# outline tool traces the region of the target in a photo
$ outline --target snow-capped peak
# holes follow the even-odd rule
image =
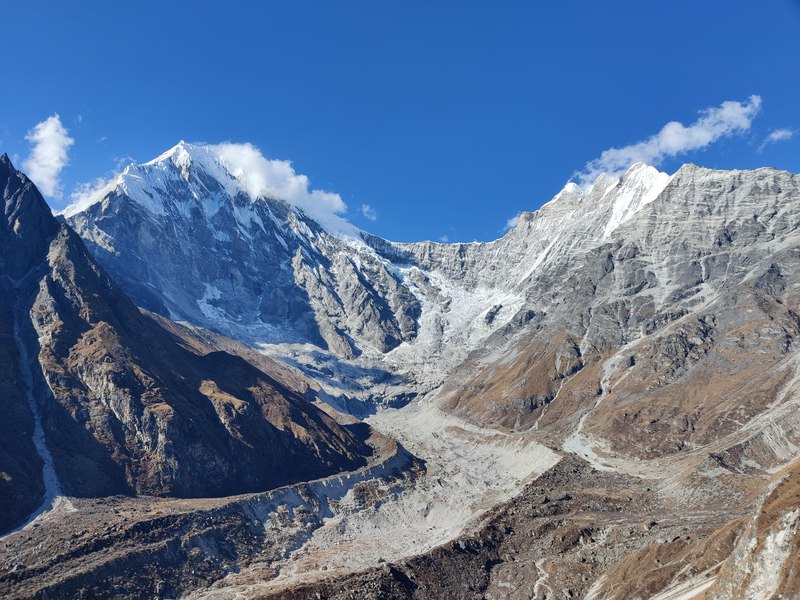
[[[180,171],[183,178],[187,181],[193,168],[201,171],[215,180],[232,196],[240,191],[248,192],[226,165],[217,145],[197,144],[191,144],[181,140],[179,143],[154,159],[143,164],[140,168],[150,168],[157,171],[175,167]]]
[[[555,196],[540,207],[539,211],[550,210],[574,201],[602,202],[611,199],[612,209],[612,217],[606,230],[608,234],[630,216],[658,196],[672,177],[643,162],[633,164],[620,178],[602,172],[590,185],[583,186],[570,180]]]
[[[547,256],[551,249],[561,243],[572,247],[576,245],[587,247],[604,241],[616,230],[659,196],[673,177],[645,163],[635,163],[621,177],[601,173],[590,186],[582,186],[572,182],[567,183],[562,190],[535,212],[520,214],[513,229],[515,236],[543,235],[547,242],[533,265],[521,279],[526,279]]]
[[[603,238],[608,237],[616,228],[629,219],[642,208],[657,198],[671,180],[671,176],[658,170],[651,166],[641,162],[634,164],[627,170],[618,183],[619,189],[614,195],[611,206],[611,215],[604,229]]]
[[[192,159],[192,154],[196,153],[201,146],[188,143],[181,139],[176,145],[161,154],[155,158],[143,164],[142,166],[150,166],[167,161],[171,161],[176,165],[181,166],[190,163]]]
[[[330,233],[338,237],[361,240],[361,231],[339,215],[348,209],[339,194],[319,189],[312,189],[307,175],[297,174],[289,161],[268,159],[252,144],[223,143],[219,144],[191,144],[181,140],[178,144],[151,160],[142,164],[132,163],[114,179],[74,197],[74,202],[63,211],[64,216],[70,217],[101,201],[115,188],[157,216],[165,213],[163,190],[172,189],[177,185],[189,187],[186,197],[214,207],[219,205],[218,192],[223,191],[230,199],[242,193],[253,201],[266,198],[283,201],[300,210]]]

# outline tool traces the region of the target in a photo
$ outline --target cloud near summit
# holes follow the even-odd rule
[[[24,162],[23,167],[31,179],[45,196],[58,199],[62,197],[63,193],[60,178],[61,172],[69,162],[68,151],[74,142],[63,125],[58,114],[54,114],[36,125],[28,132],[25,138],[32,146],[30,154]]]
[[[212,145],[228,169],[240,182],[245,188],[248,194],[253,197],[264,196],[282,199],[300,208],[313,215],[323,213],[337,215],[347,211],[347,206],[339,194],[323,190],[311,189],[309,180],[306,175],[296,173],[290,161],[267,159],[258,148],[249,143],[223,143]]]
[[[601,153],[600,157],[588,162],[582,170],[573,174],[572,180],[582,186],[589,185],[603,172],[611,176],[620,176],[635,162],[643,162],[657,167],[664,159],[671,158],[692,150],[702,149],[724,137],[745,133],[750,130],[752,121],[761,109],[761,97],[753,94],[746,102],[726,101],[719,106],[707,108],[700,111],[700,117],[693,123],[687,126],[677,121],[669,122],[657,133],[644,140],[619,148],[610,148]]]
[[[373,222],[377,220],[378,216],[377,217],[377,212],[374,207],[369,204],[362,204],[360,210],[363,216],[369,220]]]
[[[776,129],[770,132],[759,147],[758,150],[759,153],[763,151],[765,147],[771,144],[783,141],[787,141],[793,138],[796,132],[797,131],[787,128],[782,128],[780,129]]]

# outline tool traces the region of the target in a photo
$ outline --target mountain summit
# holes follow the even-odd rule
[[[415,316],[419,311],[418,301],[401,285],[400,279],[364,244],[360,232],[338,217],[314,219],[302,208],[293,182],[286,178],[271,191],[285,194],[284,198],[271,196],[269,185],[254,186],[248,182],[258,178],[234,168],[219,147],[179,144],[149,163],[128,166],[97,198],[66,210],[69,222],[93,248],[96,256],[140,305],[166,316],[193,322],[252,343],[294,342],[315,344],[345,359],[367,351],[386,352],[416,334]]]
[[[0,335],[3,339],[0,383],[4,386],[4,433],[0,440],[5,475],[0,480],[0,526],[6,528],[21,519],[44,495],[46,503],[62,493],[72,496],[124,494],[211,496],[262,490],[361,466],[370,450],[352,434],[299,395],[241,359],[221,352],[199,355],[183,347],[175,337],[139,311],[88,254],[80,238],[65,224],[58,223],[34,185],[3,156],[0,160],[0,185],[6,209],[0,223],[0,242],[3,250],[0,265]]]

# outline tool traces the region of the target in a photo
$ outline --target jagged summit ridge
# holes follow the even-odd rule
[[[585,251],[603,242],[619,227],[659,195],[670,177],[647,165],[636,164],[621,178],[601,176],[588,190],[570,183],[539,211],[521,214],[518,225],[502,238],[489,243],[443,244],[430,242],[396,243],[356,230],[354,235],[343,235],[296,205],[252,192],[248,174],[228,164],[220,147],[180,143],[150,162],[128,167],[101,198],[67,217],[98,258],[140,305],[171,318],[192,322],[282,355],[296,355],[296,350],[275,349],[275,344],[318,347],[322,354],[304,352],[297,357],[313,375],[340,379],[344,374],[320,365],[330,356],[353,361],[369,370],[345,375],[351,382],[365,376],[355,391],[374,387],[376,381],[397,381],[396,375],[403,370],[424,389],[435,384],[486,336],[509,323],[524,304],[528,280],[551,259],[569,251]],[[388,396],[405,396],[409,384],[388,390]]]
[[[630,218],[644,206],[656,199],[673,177],[643,162],[633,164],[620,178],[603,174],[599,175],[593,183],[587,186],[581,186],[571,181],[566,184],[563,189],[536,211],[520,213],[520,217],[530,219],[533,215],[547,210],[560,203],[583,203],[587,205],[583,209],[591,211],[602,219],[605,213],[608,218],[603,228],[603,238],[607,237],[621,224]]]
[[[484,340],[516,322],[524,322],[535,303],[536,282],[556,271],[563,277],[586,257],[635,234],[643,234],[660,225],[651,216],[678,209],[690,185],[717,186],[716,179],[739,178],[744,190],[756,179],[774,176],[768,171],[718,173],[688,164],[672,176],[639,162],[620,177],[600,176],[587,188],[570,183],[539,210],[521,214],[515,227],[500,239],[488,242],[442,244],[431,242],[397,243],[359,231],[355,237],[333,233],[307,212],[287,202],[244,192],[241,182],[246,175],[223,167],[214,149],[182,143],[161,156],[122,175],[131,181],[108,192],[102,199],[67,219],[100,261],[140,306],[174,319],[187,321],[235,338],[305,370],[310,375],[332,385],[331,392],[391,403],[434,388]],[[147,210],[148,202],[160,202],[161,210]]]
[[[250,144],[192,144],[181,141],[175,146],[153,159],[142,164],[132,163],[104,186],[78,199],[63,211],[64,216],[69,218],[104,200],[110,194],[123,194],[152,214],[159,216],[175,213],[190,213],[196,206],[210,217],[232,198],[248,199],[254,205],[267,200],[274,203],[284,203],[297,213],[310,217],[330,234],[358,242],[361,236],[361,231],[339,215],[346,207],[337,194],[311,188],[307,177],[296,173],[288,161],[267,160]],[[244,211],[241,217],[245,226],[252,211]],[[186,188],[176,193],[177,188]]]
[[[62,213],[68,218],[103,200],[111,192],[123,193],[154,215],[163,215],[173,210],[186,209],[175,205],[176,197],[168,193],[181,178],[189,188],[190,195],[179,199],[200,201],[199,206],[210,214],[216,213],[214,200],[218,194],[224,193],[231,197],[246,192],[244,188],[224,165],[219,154],[210,146],[188,144],[182,141],[153,160],[141,164],[131,163],[105,186],[87,197],[68,206]],[[162,193],[158,197],[153,194],[154,189]]]

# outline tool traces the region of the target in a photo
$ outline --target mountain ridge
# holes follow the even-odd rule
[[[1,454],[11,456],[19,434],[10,429],[19,423],[28,441],[19,443],[22,462],[42,462],[52,473],[49,495],[85,496],[119,494],[210,496],[257,490],[361,466],[372,452],[361,440],[300,396],[242,359],[220,352],[198,355],[178,346],[169,334],[142,313],[93,261],[77,234],[54,217],[33,184],[4,157],[0,159],[0,188],[4,192],[5,216],[0,227],[0,242],[3,246],[2,283],[6,298],[2,336],[14,340],[3,377],[14,391],[4,401],[12,418]],[[6,528],[21,518],[13,509],[28,506],[42,493],[42,469],[4,475],[4,482],[15,485],[15,476],[32,478],[30,495],[22,502],[5,504],[1,521]]]
[[[569,185],[557,195],[558,205],[549,203],[534,213],[523,213],[517,226],[495,242],[442,244],[434,242],[394,243],[360,230],[330,233],[297,207],[273,198],[251,197],[228,170],[221,181],[208,173],[225,167],[209,148],[180,144],[136,169],[150,170],[141,178],[159,182],[160,172],[170,173],[162,183],[151,183],[149,192],[117,185],[81,212],[71,213],[68,221],[93,249],[95,256],[142,306],[165,316],[188,321],[255,345],[283,343],[316,345],[329,357],[396,374],[392,353],[399,354],[397,361],[406,363],[422,344],[426,362],[441,352],[440,334],[460,336],[467,329],[467,351],[487,332],[510,322],[522,302],[521,284],[530,273],[518,272],[516,284],[482,276],[482,271],[467,267],[472,255],[509,245],[507,238],[520,237],[522,246],[533,244],[532,249],[515,250],[521,266],[536,249],[546,255],[546,244],[537,246],[536,229],[562,226],[569,214],[557,214],[567,195],[572,200],[572,213],[581,205],[618,201],[622,204],[603,225],[605,235],[636,212],[651,189],[664,185],[667,176],[646,165],[636,165],[621,179],[602,177],[585,193]],[[391,397],[407,399],[409,386],[429,389],[441,378],[402,373],[399,378],[410,378],[410,385],[392,386]],[[435,306],[445,296],[456,309],[456,297],[464,313],[422,315],[423,306]],[[327,379],[333,395],[364,394],[346,386],[336,376]],[[319,377],[321,363],[294,364]],[[357,388],[375,387],[376,379],[367,374]],[[500,255],[492,268],[499,273],[506,270]],[[192,151],[199,155],[199,167],[191,171]],[[146,267],[151,262],[166,272],[163,276]],[[161,206],[154,213],[150,208],[156,196]],[[464,357],[460,349],[450,364]],[[592,237],[592,231],[584,230],[580,235]],[[214,169],[203,167],[211,159]],[[365,411],[374,400],[366,399]],[[482,288],[474,295],[470,287]]]

